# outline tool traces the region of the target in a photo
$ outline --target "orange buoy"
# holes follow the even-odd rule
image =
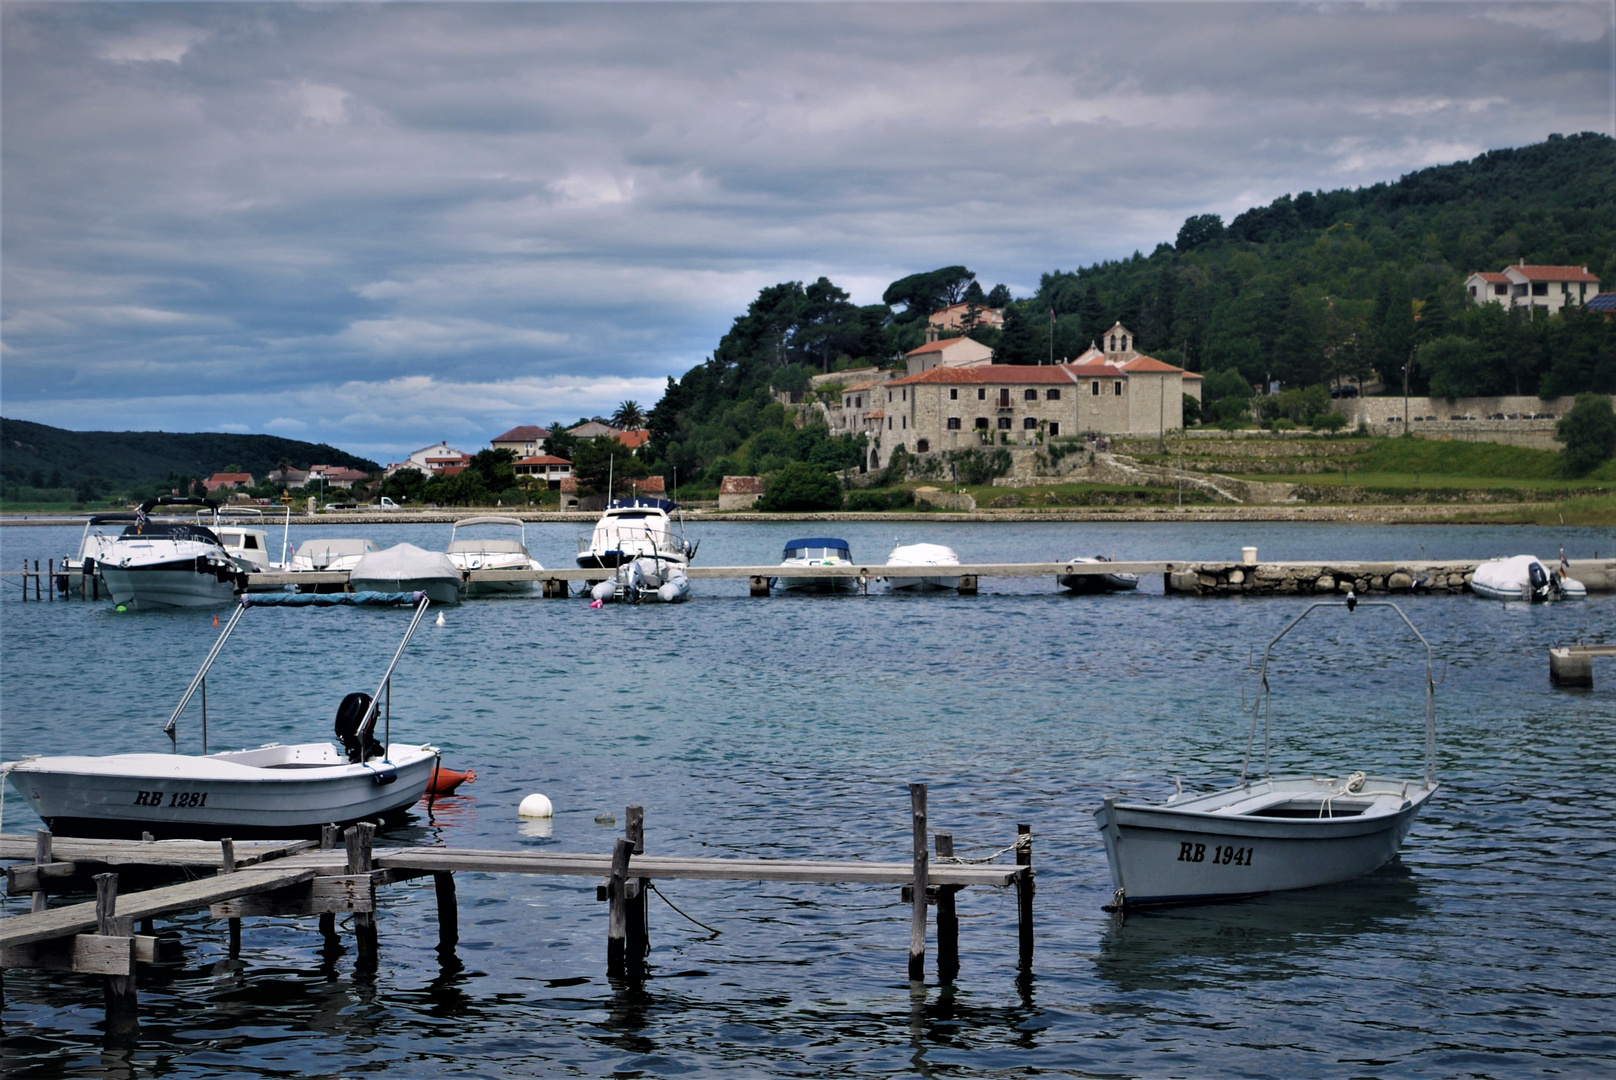
[[[474,770],[459,771],[444,767],[440,763],[435,768],[432,780],[428,788],[428,795],[449,795],[454,793],[455,789],[463,783],[474,783],[476,778]]]
[[[220,624],[220,621],[218,615],[214,615],[212,625],[217,628]]]

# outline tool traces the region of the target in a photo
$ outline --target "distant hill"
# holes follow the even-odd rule
[[[354,468],[370,472],[380,471],[379,464],[326,445],[263,435],[200,432],[194,433],[71,431],[20,420],[0,419],[0,476],[6,484],[42,488],[78,488],[89,481],[100,493],[128,491],[162,483],[173,477],[205,478],[233,464],[261,479],[283,460],[300,469],[316,463]]]

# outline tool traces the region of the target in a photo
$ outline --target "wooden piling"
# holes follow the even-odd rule
[[[649,879],[641,877],[628,878],[625,887],[625,943],[626,959],[631,968],[642,964],[650,951],[648,924]],[[646,849],[644,839],[644,807],[639,805],[630,805],[625,810],[625,837],[632,846],[632,855],[643,855]]]
[[[1033,935],[1033,912],[1032,907],[1035,888],[1032,867],[1032,837],[1030,824],[1020,823],[1017,828],[1016,864],[1024,869],[1016,878],[1019,938],[1019,960],[1023,968],[1030,970],[1034,950]]]
[[[54,562],[54,558],[47,560],[47,578],[51,583],[50,602],[54,602],[56,591],[56,580]]]
[[[338,944],[336,932],[334,913],[324,912],[319,915],[318,928],[326,947],[331,948]],[[320,847],[323,851],[338,848],[342,832],[335,823],[322,825]]]
[[[43,866],[52,862],[51,851],[52,835],[47,829],[36,830],[36,843],[34,859],[35,866]],[[31,901],[31,912],[37,913],[45,911],[47,906],[47,894],[43,888],[43,876],[41,876],[40,887],[32,892]]]
[[[133,962],[132,918],[115,916],[118,876],[114,873],[95,874],[97,934],[107,938],[124,939],[130,960],[127,966],[127,974],[109,974],[104,976],[105,1006],[109,1031],[126,1029],[133,1024],[137,1009],[136,987]]]
[[[909,979],[912,983],[924,981],[927,892],[929,875],[927,835],[927,784],[913,782],[910,786],[913,836],[913,858],[914,866],[910,946],[908,967]]]
[[[961,887],[952,885],[939,885],[937,889],[936,933],[938,944],[937,970],[939,982],[945,984],[952,983],[959,973],[958,935],[959,927],[956,905],[956,895]],[[936,853],[940,862],[954,857],[953,837],[951,833],[937,832],[935,836]]]
[[[626,973],[627,935],[627,914],[625,900],[628,867],[633,845],[627,838],[619,838],[615,844],[607,890],[609,913],[607,968],[609,976],[621,976]]]
[[[241,945],[242,922],[240,917],[231,917],[227,920],[228,932],[228,955],[233,959],[239,956]],[[225,838],[220,840],[221,856],[221,865],[217,873],[223,875],[235,873],[236,867],[233,839]]]
[[[439,935],[439,948],[442,953],[452,952],[458,943],[458,917],[455,879],[453,873],[442,872],[433,874],[437,911]]]
[[[344,831],[347,856],[347,872],[351,875],[369,875],[373,869],[372,848],[376,825],[369,822],[360,822]],[[379,946],[376,919],[373,911],[354,911],[354,927],[358,957],[356,966],[362,969],[373,971],[378,963]]]

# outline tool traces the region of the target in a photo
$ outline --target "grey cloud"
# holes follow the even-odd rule
[[[605,396],[697,363],[763,284],[827,274],[870,302],[894,276],[955,261],[1028,290],[1042,272],[1151,249],[1192,212],[1232,213],[1285,192],[1377,182],[1418,167],[1567,131],[1608,128],[1609,37],[1604,4],[1342,6],[1269,4],[811,5],[339,5],[161,4],[8,6],[3,10],[4,350],[6,414],[107,427],[106,408],[163,410],[199,391],[233,401],[227,424],[302,421],[331,441],[407,449],[440,432],[398,430],[421,419],[414,405],[362,410],[319,389],[430,376],[454,387],[575,376]],[[454,407],[467,423],[498,427],[486,394],[466,392]],[[303,414],[241,391],[250,387],[296,397]],[[564,401],[581,412],[612,407],[572,387]],[[184,427],[184,416],[154,415],[151,426]]]

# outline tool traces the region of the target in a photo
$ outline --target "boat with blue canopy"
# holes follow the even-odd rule
[[[820,567],[852,567],[850,546],[845,539],[825,537],[796,538],[787,542],[782,553],[781,569]],[[858,585],[856,576],[795,576],[783,574],[774,580],[780,588],[787,590],[827,592],[855,591]]]

